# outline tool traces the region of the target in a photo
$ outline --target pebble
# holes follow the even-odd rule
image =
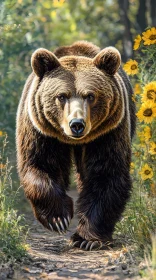
[[[126,263],[122,263],[121,266],[122,270],[126,270],[127,268],[127,264]]]
[[[97,269],[93,269],[92,272],[93,273],[97,273],[102,272],[100,271],[104,268],[95,268]]]
[[[128,275],[129,274],[129,270],[124,270],[123,273],[124,275]]]
[[[118,267],[117,266],[113,266],[109,269],[112,271],[115,271]]]

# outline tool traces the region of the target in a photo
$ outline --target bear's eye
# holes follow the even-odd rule
[[[58,96],[58,100],[63,103],[64,102],[66,101],[67,97],[65,94],[61,94]]]
[[[87,96],[87,100],[91,102],[93,102],[95,99],[95,95],[93,93],[89,93]]]

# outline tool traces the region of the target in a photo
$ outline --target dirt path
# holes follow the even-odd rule
[[[66,235],[61,235],[59,236],[47,231],[36,221],[31,213],[29,213],[25,216],[31,227],[27,241],[30,248],[29,250],[30,258],[25,265],[22,265],[20,269],[14,271],[13,275],[10,278],[14,280],[36,280],[47,279],[58,280],[71,279],[76,280],[81,279],[110,280],[134,279],[136,280],[141,278],[138,276],[138,268],[134,257],[130,250],[121,246],[117,248],[117,246],[110,250],[92,251],[90,252],[71,248],[69,241],[70,235],[74,232],[77,222],[76,218],[73,219],[69,230]],[[71,197],[75,196],[74,192]]]

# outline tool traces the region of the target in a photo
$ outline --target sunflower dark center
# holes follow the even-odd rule
[[[151,172],[149,170],[145,170],[144,174],[145,173],[147,175],[149,175]]]
[[[153,90],[149,90],[148,92],[147,90],[147,98],[152,100],[153,98],[152,94],[155,93]]]
[[[156,35],[152,35],[148,38],[151,40],[155,40],[156,39]]]
[[[156,152],[156,148],[154,148],[154,152]]]
[[[150,117],[152,114],[152,110],[150,109],[146,109],[143,113],[144,116]]]
[[[137,69],[137,67],[134,63],[131,67],[132,71],[133,70]]]

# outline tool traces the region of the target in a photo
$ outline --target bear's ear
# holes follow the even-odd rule
[[[55,55],[51,52],[46,49],[42,48],[38,48],[32,55],[31,60],[31,65],[33,70],[38,77],[42,78],[46,72],[48,72],[60,66],[60,63]]]
[[[112,75],[114,75],[117,71],[121,63],[121,57],[119,52],[116,48],[112,47],[107,47],[101,51],[94,57],[93,62],[96,66],[98,68],[101,70],[104,70],[107,74]]]

